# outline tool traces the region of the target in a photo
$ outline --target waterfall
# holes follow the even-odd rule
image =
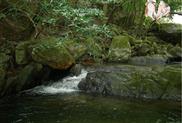
[[[76,76],[69,76],[64,78],[60,81],[58,81],[52,84],[48,85],[45,86],[45,85],[38,86],[32,89],[31,88],[31,92],[41,94],[51,94],[64,93],[68,93],[72,92],[79,91],[78,86],[79,82],[86,77],[87,73],[87,71],[83,70],[82,70],[80,75]]]

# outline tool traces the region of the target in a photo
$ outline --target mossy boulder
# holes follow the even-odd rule
[[[32,14],[33,15],[37,12],[39,4],[39,2],[37,1],[21,1],[17,2],[17,0],[1,0],[0,8],[1,12],[0,27],[0,40],[4,40],[19,41],[30,39],[33,34],[35,30],[35,25],[31,18],[32,18],[31,15]],[[28,13],[32,13],[30,14]],[[15,8],[17,9],[14,9]]]
[[[131,55],[131,49],[130,42],[129,44],[130,38],[127,36],[115,36],[112,41],[109,51],[108,57],[109,61],[118,62],[126,62],[129,58]]]
[[[33,46],[32,51],[32,56],[33,60],[42,64],[47,65],[55,69],[63,70],[67,69],[73,65],[74,63],[75,65],[75,60],[74,58],[59,40],[60,39],[53,38],[49,38],[51,39],[46,39],[40,43],[37,43],[39,44]]]
[[[99,66],[95,67],[94,72],[93,71],[88,73],[86,79],[81,81],[78,86],[80,89],[90,93],[94,93],[104,95],[111,95],[124,97],[148,99],[162,99],[181,100],[181,70],[180,72],[181,67],[179,66],[173,67],[175,66],[153,66],[151,67],[141,66],[121,65],[118,65],[114,66]]]
[[[21,65],[26,64],[30,61],[31,57],[31,55],[28,51],[29,47],[31,44],[31,42],[29,41],[25,41],[27,42],[22,42],[17,45],[15,49],[15,57],[16,63]]]
[[[65,40],[67,41],[63,41],[65,42],[63,43],[65,47],[75,59],[75,60],[79,60],[80,56],[81,57],[86,53],[87,49],[85,45],[81,42],[79,42],[72,40]]]

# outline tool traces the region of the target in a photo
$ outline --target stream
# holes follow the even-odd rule
[[[100,96],[91,94],[87,94],[79,90],[77,86],[81,79],[85,78],[88,71],[82,70],[81,74],[77,76],[67,77],[59,81],[49,85],[38,86],[34,88],[13,96],[5,97],[0,100],[0,122],[3,123],[181,123],[181,106],[180,102],[162,101],[151,101],[147,100],[145,101],[129,99],[107,96]]]

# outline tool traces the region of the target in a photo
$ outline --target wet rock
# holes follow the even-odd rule
[[[85,91],[89,93],[93,93],[105,95],[112,95],[117,96],[134,98],[147,99],[165,99],[180,100],[181,91],[180,87],[181,83],[180,79],[181,79],[180,75],[181,75],[180,68],[172,67],[174,66],[161,67],[157,66],[153,67],[140,67],[135,66],[123,65],[121,66],[115,67],[114,69],[110,69],[110,71],[106,71],[98,69],[97,69],[93,72],[88,73],[86,79],[81,81],[78,86],[80,89]]]
[[[84,67],[80,64],[77,64],[71,68],[70,73],[77,76],[80,74],[81,74],[81,72],[83,68]]]
[[[47,41],[43,41],[43,42],[36,45],[32,48],[32,56],[33,60],[42,64],[47,65],[55,69],[64,70],[70,68],[74,63],[75,65],[75,60],[71,54],[69,52],[63,45],[61,41],[60,43],[59,40],[55,38],[52,38]]]
[[[131,47],[129,42],[130,38],[127,36],[117,36],[113,38],[109,51],[108,57],[109,61],[116,62],[126,62],[129,58],[131,55]]]

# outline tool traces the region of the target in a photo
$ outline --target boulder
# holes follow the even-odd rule
[[[158,31],[156,32],[155,33],[155,34],[158,38],[163,40],[164,41],[168,42],[172,44],[177,44],[181,45],[181,37],[182,25],[180,24],[166,23],[162,23],[164,24],[160,24],[159,27]]]
[[[30,38],[34,32],[35,30],[34,24],[33,23],[26,14],[20,11],[16,11],[12,12],[12,15],[8,15],[4,17],[4,18],[0,20],[0,36],[1,34],[0,40],[4,40],[19,41],[30,39]]]
[[[77,75],[76,76],[80,75],[83,68],[84,68],[81,64],[77,64],[75,65],[70,69],[70,73],[73,75]]]
[[[172,57],[177,57],[182,58],[182,48],[178,46],[174,47],[171,48],[171,50],[170,48],[168,52],[170,53]]]
[[[30,43],[31,42],[23,42],[19,43],[16,47],[15,52],[15,57],[16,63],[21,65],[26,64],[30,61],[30,57],[31,57],[29,53],[28,55],[28,47]]]
[[[6,53],[0,53],[0,67],[5,68],[6,68],[8,67],[8,63],[10,59],[10,56],[5,54]]]
[[[15,81],[14,81],[16,84],[16,90],[17,92],[25,89],[30,88],[36,85],[39,85],[36,83],[39,83],[35,81],[35,78],[39,76],[41,71],[43,67],[41,64],[33,63],[32,63],[28,65],[23,68],[18,75]]]
[[[89,93],[94,93],[104,95],[109,95],[125,97],[144,99],[164,99],[177,100],[181,100],[181,74],[180,70],[181,68],[182,67],[178,68],[172,66],[162,67],[157,66],[153,67],[144,67],[124,65],[119,65],[121,66],[113,67],[108,69],[107,66],[103,69],[104,68],[100,69],[99,67],[93,72],[88,73],[86,79],[81,81],[78,86],[80,89]]]
[[[9,65],[10,61],[10,56],[5,54],[5,53],[0,52],[0,97],[3,90],[4,86],[6,83],[6,76],[7,70],[10,64]]]
[[[0,65],[0,94],[4,86],[5,82],[6,71],[2,68],[1,67]]]
[[[80,56],[81,57],[86,53],[87,49],[85,45],[81,42],[79,42],[72,40],[70,40],[66,41],[68,40],[64,41],[64,45],[66,48],[75,59],[75,60],[79,60]]]
[[[129,42],[130,38],[127,36],[115,36],[112,41],[109,51],[108,57],[109,61],[114,62],[126,62],[129,58],[131,55],[131,47]]]
[[[17,75],[9,77],[6,81],[6,82],[3,87],[2,90],[1,94],[0,95],[2,96],[14,93],[16,93],[22,90],[28,89],[35,86],[40,84],[40,81],[36,81],[36,79],[40,76],[42,75],[40,74],[42,70],[42,68],[43,68],[41,64],[33,63],[26,65],[24,68],[19,71],[18,71]]]
[[[36,1],[21,1],[17,2],[17,0],[1,0],[0,7],[1,12],[0,29],[0,41],[3,40],[20,41],[30,39],[33,34],[35,30],[35,25],[31,18],[32,18],[31,15],[32,14],[33,15],[37,12],[39,4],[38,3],[40,2]],[[30,14],[28,13],[32,13]],[[15,8],[17,9],[14,9]],[[11,12],[8,12],[9,11]]]
[[[166,64],[168,59],[167,57],[160,55],[155,55],[151,56],[138,56],[130,58],[128,62],[129,64],[138,65],[153,65],[159,64],[163,65],[161,64]]]
[[[31,53],[33,60],[42,64],[47,65],[55,69],[63,70],[67,69],[73,65],[74,63],[75,65],[75,60],[74,58],[64,46],[61,41],[60,43],[59,41],[60,40],[55,38],[51,38],[47,40],[37,44],[32,47],[32,53]]]

